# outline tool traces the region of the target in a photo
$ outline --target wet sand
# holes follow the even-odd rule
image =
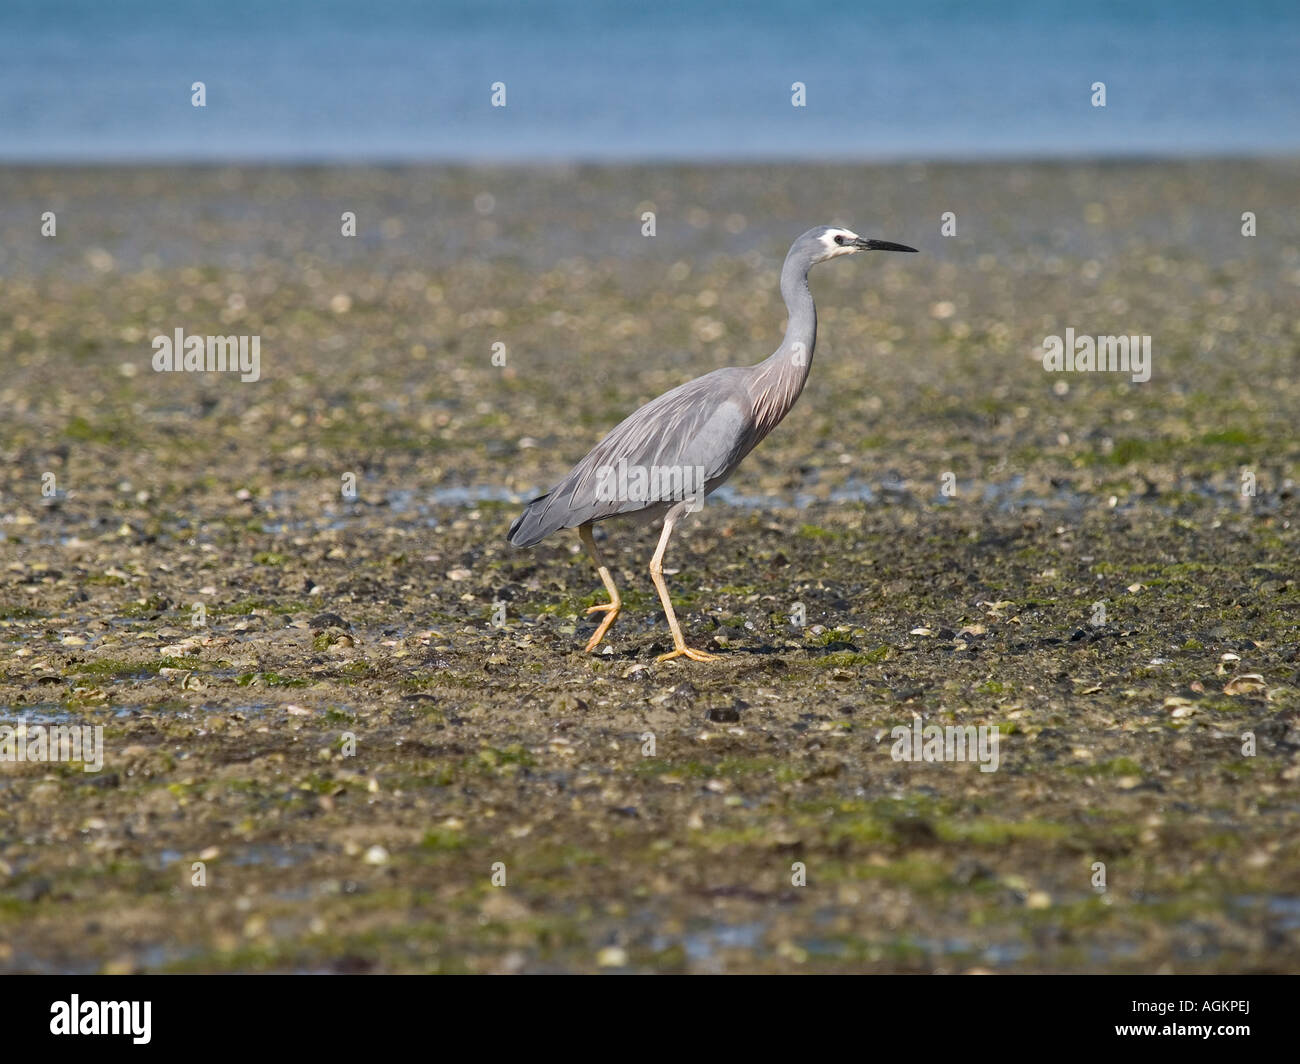
[[[0,170],[0,698],[5,724],[103,726],[104,766],[0,761],[0,969],[15,971],[1294,971],[1300,968],[1300,598],[1296,490],[1300,401],[1300,162],[1249,162],[793,167]],[[634,406],[697,373],[765,358],[782,335],[777,270],[792,237],[824,221],[922,249],[828,264],[812,273],[820,326],[815,362],[800,404],[672,543],[669,582],[687,637],[720,661],[654,663],[671,643],[646,570],[656,531],[612,524],[604,546],[626,602],[605,654],[581,653],[603,594],[572,533],[519,552],[504,542],[519,502],[546,488]],[[1044,372],[1043,338],[1066,332],[1151,336],[1152,378]],[[153,372],[152,339],[184,333],[260,337],[260,376]],[[894,760],[892,728],[924,724],[998,727],[999,767]],[[57,236],[40,237],[42,212],[56,212]]]

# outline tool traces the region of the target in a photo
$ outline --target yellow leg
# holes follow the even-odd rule
[[[621,600],[609,570],[604,564],[598,551],[591,530],[591,523],[580,525],[578,533],[588,552],[611,599],[610,603],[594,605],[587,609],[586,613],[603,612],[606,615],[584,648],[586,652],[594,651],[618,616],[621,608]]]
[[[650,573],[661,600],[674,642],[675,650],[656,657],[656,662],[663,662],[683,656],[691,660],[700,661],[716,660],[717,656],[687,647],[682,634],[671,602],[663,575],[662,562],[675,521],[675,512],[671,510],[665,519],[657,549],[650,563]]]

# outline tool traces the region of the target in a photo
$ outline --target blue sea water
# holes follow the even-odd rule
[[[553,0],[0,0],[0,161],[249,160],[854,159],[1117,155],[1289,154],[1300,148],[1300,0],[1193,0],[1155,4],[1132,0],[915,0],[905,3],[794,0],[663,0],[564,2]],[[206,83],[206,108],[190,105],[194,81]],[[506,84],[506,107],[490,106],[493,82]],[[1106,83],[1106,107],[1091,106],[1093,82]],[[791,106],[794,82],[806,85],[806,107]]]

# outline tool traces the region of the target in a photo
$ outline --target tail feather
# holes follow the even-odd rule
[[[515,547],[527,547],[533,545],[558,528],[548,526],[546,519],[546,504],[552,493],[547,493],[531,500],[521,514],[511,525],[508,534],[508,541]]]

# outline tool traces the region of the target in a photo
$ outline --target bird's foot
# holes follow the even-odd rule
[[[591,606],[586,611],[587,615],[596,612],[605,612],[606,616],[602,621],[585,646],[584,651],[589,653],[595,650],[619,614],[621,607],[621,603],[610,602]]]
[[[718,660],[719,656],[684,646],[656,657],[656,663],[668,661],[683,656],[691,660],[700,662]]]

